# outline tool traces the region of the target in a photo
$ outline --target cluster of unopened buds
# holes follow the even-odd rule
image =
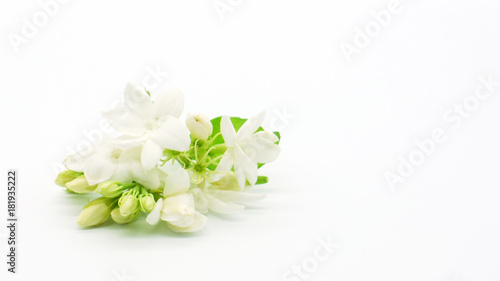
[[[70,155],[65,161],[66,169],[57,176],[56,183],[72,193],[97,193],[101,195],[86,205],[76,221],[85,228],[102,224],[111,219],[118,224],[127,224],[140,218],[144,212],[147,223],[154,225],[163,220],[174,232],[190,232],[202,229],[206,225],[208,211],[223,214],[240,213],[248,202],[261,199],[262,195],[246,192],[249,188],[257,184],[267,183],[268,177],[258,175],[259,168],[266,163],[274,161],[280,153],[279,143],[280,137],[279,133],[264,130],[261,126],[265,118],[265,111],[248,119],[224,116],[211,119],[201,114],[189,114],[184,122],[179,119],[184,107],[184,96],[176,87],[160,91],[153,100],[150,93],[143,88],[129,83],[125,90],[123,104],[102,114],[117,131],[117,136],[107,136],[88,150]]]

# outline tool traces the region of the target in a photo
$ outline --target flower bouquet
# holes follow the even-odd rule
[[[274,161],[280,153],[280,133],[263,130],[261,126],[265,118],[265,111],[249,119],[224,116],[211,119],[201,114],[189,114],[184,123],[179,119],[184,107],[183,93],[175,87],[159,92],[153,100],[150,93],[141,87],[129,83],[125,90],[123,103],[110,111],[102,112],[104,116],[117,131],[116,137],[107,136],[88,150],[70,155],[65,161],[66,169],[57,176],[56,183],[74,194],[94,192],[103,195],[85,205],[76,222],[83,227],[97,226],[111,219],[116,223],[125,224],[136,220],[145,212],[148,224],[154,225],[163,220],[174,232],[193,232],[201,229],[206,225],[208,211],[223,214],[240,212],[248,202],[261,199],[261,195],[249,193],[247,189],[254,185],[267,183],[268,177],[258,175],[259,168],[266,163]]]

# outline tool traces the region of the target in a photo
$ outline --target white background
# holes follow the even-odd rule
[[[388,1],[230,1],[235,5],[221,20],[211,1],[68,1],[16,53],[8,37],[22,32],[24,20],[43,10],[37,0],[24,1],[2,1],[0,5],[1,161],[2,181],[7,182],[6,170],[14,168],[19,172],[19,228],[18,275],[7,274],[5,264],[1,266],[1,280],[141,280],[283,280],[283,275],[312,256],[318,240],[330,237],[340,246],[308,276],[310,280],[500,281],[500,180],[498,176],[500,167],[500,89],[479,103],[462,124],[446,121],[444,115],[473,94],[481,76],[500,80],[500,3],[496,1],[400,1],[400,11],[348,62],[340,47],[343,42],[354,46],[356,27],[363,29],[373,20],[372,12],[387,9]],[[61,163],[71,150],[89,140],[85,133],[99,129],[102,110],[110,109],[121,98],[126,82],[141,83],[151,67],[170,74],[152,93],[172,84],[181,87],[185,95],[186,112],[201,112],[213,117],[225,114],[247,118],[265,108],[268,112],[267,126],[279,126],[282,132],[282,153],[279,159],[261,170],[271,178],[267,185],[255,187],[254,191],[268,196],[240,214],[229,217],[210,215],[207,227],[198,234],[176,235],[163,226],[151,227],[140,221],[127,226],[110,225],[82,231],[75,221],[88,197],[70,195],[54,184],[54,163]],[[396,173],[400,160],[418,149],[414,142],[430,137],[435,129],[443,129],[447,137],[405,181],[392,190],[383,176],[387,171]],[[5,261],[7,228],[2,227],[1,255]],[[6,214],[5,188],[0,205],[2,221]],[[124,269],[129,279],[115,278]],[[285,110],[289,118],[277,118]]]

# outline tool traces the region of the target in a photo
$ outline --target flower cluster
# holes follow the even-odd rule
[[[268,182],[268,177],[258,175],[258,169],[266,163],[274,161],[280,153],[279,143],[280,137],[279,133],[264,130],[261,126],[265,117],[264,112],[248,119],[224,116],[211,119],[202,114],[189,114],[184,122],[179,119],[184,107],[184,96],[176,87],[159,92],[153,101],[149,92],[139,86],[128,84],[125,90],[123,104],[102,114],[118,132],[117,136],[107,136],[89,150],[71,155],[64,161],[67,168],[58,175],[56,183],[74,193],[96,192],[102,196],[86,204],[77,221],[83,227],[95,226],[106,222],[110,218],[116,223],[125,224],[136,220],[145,212],[148,224],[155,225],[162,219],[174,232],[190,232],[202,229],[207,221],[206,213],[210,212],[229,214],[243,210],[246,203],[262,198],[258,195],[246,192],[249,187]]]

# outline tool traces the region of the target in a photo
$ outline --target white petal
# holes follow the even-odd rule
[[[238,184],[240,188],[240,190],[243,190],[245,187],[246,183],[246,179],[244,170],[237,164],[234,165],[235,174]]]
[[[266,196],[262,194],[257,194],[245,192],[236,191],[224,190],[216,190],[210,193],[210,194],[220,200],[227,202],[231,202],[240,204],[244,204],[249,202],[263,199]]]
[[[126,148],[122,153],[119,159],[121,161],[140,161],[141,159],[142,149],[142,145],[137,145],[137,146]]]
[[[131,183],[134,179],[132,171],[128,162],[120,161],[116,164],[116,167],[113,176],[109,179],[114,181],[118,181],[122,183]]]
[[[160,219],[164,221],[170,222],[174,222],[178,224],[185,224],[189,225],[189,221],[187,224],[183,219],[183,217],[181,213],[179,212],[167,213],[162,210],[162,211],[160,214]]]
[[[244,152],[254,161],[260,163],[269,163],[275,160],[279,156],[280,152],[280,147],[274,143],[278,141],[278,137],[272,133],[267,131],[262,131],[255,134],[251,137],[249,141],[244,147]]]
[[[257,163],[253,161],[243,152],[239,146],[236,146],[234,152],[236,163],[238,163],[238,166],[242,168],[244,172],[246,178],[252,186],[256,183],[258,175],[258,167]]]
[[[151,190],[155,190],[159,188],[160,186],[160,181],[158,176],[154,176],[153,174],[148,171],[146,171],[141,163],[137,161],[131,161],[130,164],[130,168],[133,174],[133,179],[138,183]]]
[[[158,163],[163,154],[163,149],[151,139],[150,139],[145,142],[145,143],[142,149],[141,158],[141,162],[143,166],[146,170],[150,170],[155,167]]]
[[[221,159],[216,169],[217,172],[228,172],[232,168],[234,161],[233,163],[232,154],[232,149],[228,149],[225,153],[223,157]]]
[[[76,154],[70,155],[67,158],[64,163],[66,167],[70,170],[79,172],[83,172],[84,165],[86,158],[84,158],[81,154],[77,153]]]
[[[184,106],[184,97],[182,93],[177,87],[172,87],[160,92],[155,98],[154,107],[154,117],[161,118],[166,116],[170,116],[175,118],[179,118],[183,110]]]
[[[181,216],[176,219],[171,218],[163,213],[162,212],[161,219],[165,221],[166,221],[171,225],[178,227],[182,227],[182,228],[191,226],[194,222],[194,217],[195,213],[193,213],[193,216]],[[193,208],[193,212],[197,212],[194,210]]]
[[[193,217],[196,212],[195,209],[194,200],[192,194],[183,193],[183,194],[178,195],[170,197],[166,197],[164,200],[163,208],[160,216],[162,220],[169,222],[179,227],[187,227],[193,223]]]
[[[96,184],[108,180],[112,176],[115,171],[116,166],[111,160],[105,157],[101,157],[100,155],[96,155],[87,160],[84,165],[84,174],[86,178],[89,185],[91,186]]]
[[[255,116],[248,119],[241,127],[238,131],[236,138],[236,141],[240,144],[242,144],[249,140],[250,138],[262,124],[264,122],[265,116],[266,115],[265,111],[262,111],[262,112]]]
[[[280,153],[281,149],[278,145],[274,144],[268,144],[264,146],[261,146],[255,155],[256,156],[252,159],[255,161],[259,163],[270,163],[277,159]]]
[[[163,148],[178,151],[187,151],[191,143],[190,135],[189,131],[184,123],[179,120],[172,117],[167,117],[161,124],[159,128],[155,130],[151,137],[153,140]]]
[[[106,142],[111,146],[124,149],[127,149],[141,145],[144,141],[148,139],[148,137],[146,134],[138,137],[137,136],[123,135],[116,137],[112,138]]]
[[[149,224],[154,225],[156,225],[160,220],[160,214],[162,210],[163,206],[163,200],[161,197],[156,203],[155,207],[147,217],[146,220]]]
[[[68,156],[64,163],[69,170],[77,171],[79,172],[83,172],[85,162],[91,157],[96,154],[102,151],[105,146],[104,144],[103,144],[105,140],[104,139],[100,142],[96,143],[97,144],[87,146],[85,149],[81,149],[74,154]]]
[[[227,116],[223,116],[221,120],[220,126],[220,130],[224,139],[225,144],[229,147],[233,147],[235,145],[236,137],[236,132],[234,127],[229,117]]]
[[[272,132],[268,131],[261,131],[256,133],[252,136],[252,138],[259,139],[264,139],[272,143],[275,143],[279,141],[279,137]]]
[[[163,212],[167,215],[177,214],[182,206],[186,207],[190,207],[194,208],[194,200],[192,194],[187,193],[183,193],[177,195],[164,198],[162,212]]]
[[[124,97],[124,102],[127,107],[132,111],[136,113],[145,118],[150,118],[152,115],[153,107],[153,103],[149,95],[148,95],[143,87],[130,83],[128,83],[125,90]]]
[[[168,175],[165,181],[165,186],[163,194],[166,197],[186,192],[189,189],[190,185],[190,179],[188,173],[185,169],[181,168]]]
[[[211,211],[222,214],[232,214],[240,212],[245,208],[243,205],[241,205],[229,202],[224,202],[212,196],[208,195],[207,194],[208,202],[208,207]]]
[[[208,211],[208,199],[200,188],[194,188],[191,192],[193,195],[195,206],[196,210],[202,213],[202,214],[206,214]]]
[[[149,171],[150,176],[153,178],[155,178],[155,182],[158,182],[158,186],[153,190],[157,190],[159,188],[160,188],[164,187],[165,183],[165,178],[166,180],[167,175],[160,167],[156,167]],[[154,188],[149,188],[152,189]]]
[[[233,166],[234,160],[233,162],[232,153],[232,148],[228,148],[224,155],[221,159],[218,165],[215,170],[215,171],[220,173],[215,173],[212,177],[211,181],[215,181],[219,180],[225,176],[225,173],[230,171]]]
[[[237,177],[236,178],[235,172],[231,171],[224,173],[219,179],[215,180],[213,180],[217,178],[213,177],[212,177],[210,181],[210,185],[215,189],[230,190],[240,190],[240,188]],[[243,177],[243,184],[244,182],[244,175]],[[221,174],[216,174],[219,175]]]
[[[207,220],[207,217],[197,212],[194,217],[194,221],[190,226],[186,227],[178,227],[169,223],[168,224],[169,228],[173,231],[178,232],[193,232],[201,230],[206,224]]]
[[[146,126],[145,128],[146,121],[144,118],[132,112],[128,108],[122,107],[118,107],[112,110],[101,113],[109,122],[112,126],[121,132],[127,135],[134,136],[139,136],[143,135],[146,131]]]

